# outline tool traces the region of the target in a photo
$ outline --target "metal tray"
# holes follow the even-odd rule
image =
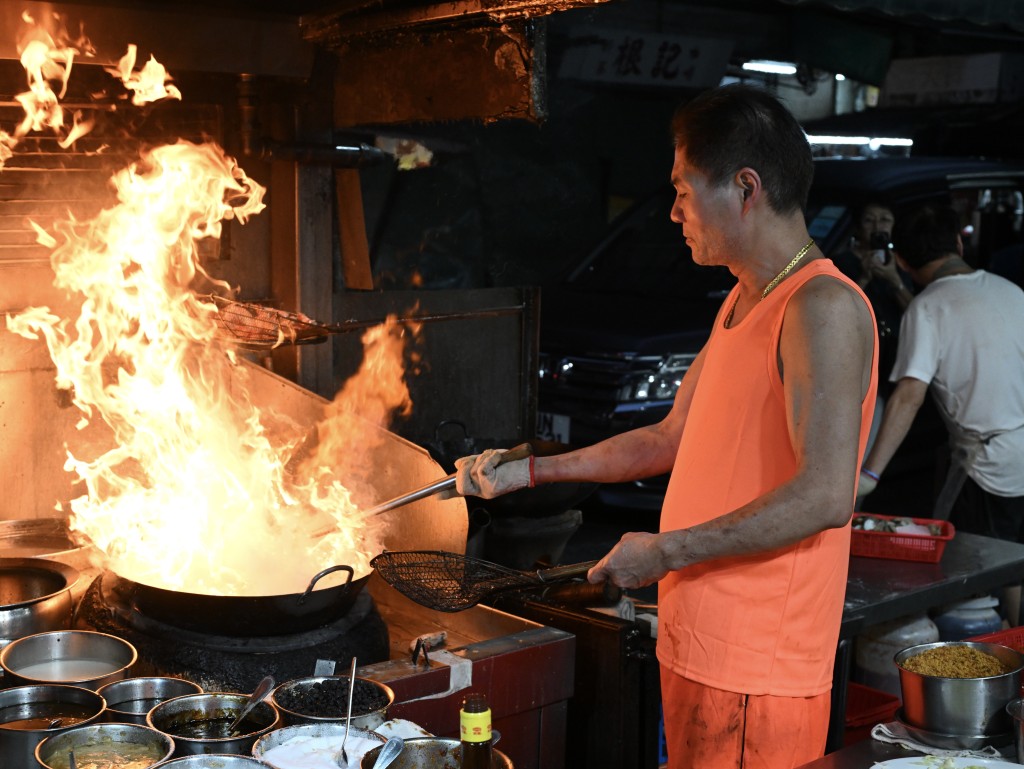
[[[954,735],[938,733],[925,730],[908,723],[903,717],[903,712],[902,708],[896,712],[895,720],[905,729],[911,738],[923,744],[938,748],[952,750],[961,749],[976,750],[991,746],[997,749],[1012,744],[1014,736],[1012,732],[1007,732],[994,735]]]

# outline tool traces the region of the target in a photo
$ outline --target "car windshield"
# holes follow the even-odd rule
[[[574,288],[594,292],[641,295],[654,298],[695,300],[700,299],[720,300],[736,281],[724,267],[702,267],[694,264],[690,250],[684,241],[680,225],[671,221],[669,214],[672,203],[672,194],[670,189],[643,203],[632,211],[624,215],[619,226],[614,228],[610,237],[588,255],[572,273],[568,284]]]

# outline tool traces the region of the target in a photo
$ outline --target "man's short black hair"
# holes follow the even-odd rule
[[[813,175],[812,153],[805,134],[797,121],[778,99],[765,91],[741,84],[733,84],[705,91],[676,110],[672,120],[673,139],[677,149],[683,149],[687,161],[714,185],[722,185],[742,167],[751,167],[760,175],[769,205],[777,213],[785,214],[805,209]]]
[[[956,211],[948,206],[925,205],[902,214],[898,218],[892,236],[893,248],[908,265],[916,269],[938,259],[959,253],[958,239],[960,231],[960,219]]]

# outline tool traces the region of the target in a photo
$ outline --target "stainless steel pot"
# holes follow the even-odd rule
[[[346,733],[346,725],[335,723],[306,723],[277,729],[259,738],[252,747],[252,755],[273,769],[278,769],[282,766],[295,766],[300,758],[293,753],[288,761],[275,762],[272,751],[296,738],[321,741],[332,750],[339,750]],[[350,765],[357,766],[363,755],[371,749],[383,746],[385,739],[377,733],[352,726],[349,730],[348,738],[345,742]]]
[[[24,686],[0,690],[0,766],[24,769],[39,766],[34,755],[38,744],[47,738],[100,720],[105,707],[104,699],[94,691],[79,687],[58,685]],[[49,726],[58,719],[62,721],[55,726]]]
[[[992,736],[1008,734],[1012,726],[1006,707],[1010,701],[1020,696],[1021,674],[1024,667],[1024,654],[1005,646],[990,643],[961,641],[919,644],[900,651],[893,657],[899,671],[903,705],[903,716],[909,724],[927,731],[945,735]],[[953,678],[923,675],[905,669],[902,664],[908,659],[931,649],[944,646],[967,646],[997,658],[1009,672],[999,675],[977,678]]]
[[[0,651],[0,662],[7,685],[64,684],[79,686],[95,690],[106,684],[125,678],[139,657],[137,651],[129,642],[109,634],[78,629],[51,631],[30,635],[13,642]]]
[[[266,765],[262,762],[255,758],[241,755],[217,754],[209,754],[207,755],[194,755],[177,758],[160,765],[160,769],[266,769]]]
[[[170,758],[174,750],[174,742],[168,736],[146,726],[123,723],[100,723],[70,729],[60,734],[50,736],[40,742],[35,751],[35,757],[42,769],[69,769],[69,751],[75,750],[78,766],[89,763],[89,748],[94,752],[98,749],[106,753],[117,752],[117,745],[131,745],[144,754],[153,766]],[[92,761],[100,762],[97,756],[93,754]]]
[[[404,748],[397,758],[390,764],[390,769],[459,769],[461,765],[461,744],[459,740],[448,738],[429,737],[404,740]],[[513,765],[508,756],[493,748],[492,769],[513,769]],[[383,746],[368,751],[363,757],[360,764],[361,769],[372,769]]]
[[[148,712],[159,703],[185,694],[202,693],[202,687],[193,682],[178,677],[134,677],[119,680],[101,687],[96,691],[107,701],[105,721],[145,725]]]
[[[70,628],[73,607],[72,590],[80,576],[77,569],[59,562],[38,558],[0,558],[0,649],[19,638],[42,632]]]
[[[290,700],[304,691],[333,682],[341,692],[348,689],[348,676],[314,676],[287,681],[277,686],[271,696],[271,700],[281,713],[284,725],[345,723],[346,717],[344,710],[345,696],[338,696],[338,714],[333,716],[320,716],[287,707],[281,702],[290,704]],[[358,712],[353,710],[351,717],[351,727],[370,731],[386,721],[388,709],[394,704],[395,692],[388,686],[379,682],[356,676],[356,687],[371,686],[379,691],[387,701],[380,708],[367,712]]]
[[[267,701],[257,704],[239,727],[242,733],[232,736],[220,736],[248,702],[248,695],[236,693],[209,692],[180,696],[163,702],[149,711],[146,718],[147,724],[171,737],[175,743],[175,757],[206,754],[229,754],[246,755],[250,753],[256,740],[281,725],[281,718],[277,708]]]

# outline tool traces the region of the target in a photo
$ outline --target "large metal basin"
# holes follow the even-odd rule
[[[1021,671],[1024,666],[1024,655],[1008,647],[990,643],[961,641],[921,644],[901,650],[893,657],[899,671],[903,703],[903,716],[911,725],[930,732],[948,735],[1002,735],[1010,732],[1013,724],[1005,708],[1010,701],[1020,696]],[[1010,670],[1006,674],[976,678],[952,678],[923,675],[905,669],[902,664],[906,660],[931,649],[945,646],[968,646],[996,657]]]

